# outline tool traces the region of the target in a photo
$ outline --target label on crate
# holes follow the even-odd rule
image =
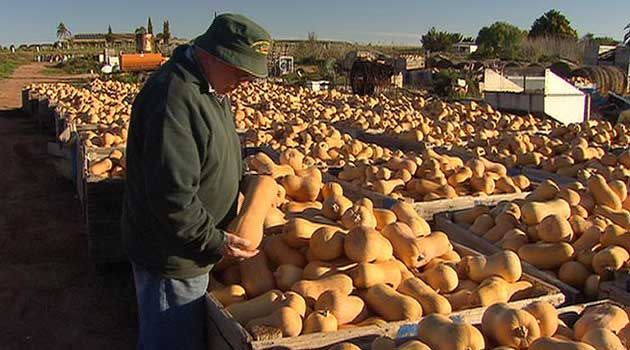
[[[417,337],[419,333],[418,330],[418,325],[417,323],[415,324],[410,324],[402,325],[399,329],[397,334],[396,339],[402,339],[406,338]]]

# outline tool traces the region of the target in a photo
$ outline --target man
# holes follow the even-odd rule
[[[242,164],[239,141],[235,128],[229,100],[224,95],[250,79],[267,76],[267,51],[270,45],[270,36],[263,28],[241,15],[225,14],[215,18],[208,30],[194,40],[193,44],[177,47],[170,60],[149,79],[134,101],[127,147],[127,178],[122,223],[124,243],[132,262],[138,304],[140,329],[138,349],[205,349],[205,316],[204,299],[209,280],[208,271],[223,257],[242,259],[255,255],[258,251],[234,232],[225,232],[224,228],[236,216],[239,185],[242,175]]]

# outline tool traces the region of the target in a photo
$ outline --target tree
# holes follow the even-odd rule
[[[600,45],[610,45],[614,46],[620,43],[616,40],[610,37],[595,37],[593,33],[586,33],[581,39],[582,41],[587,42],[588,42]]]
[[[108,31],[105,37],[107,43],[109,44],[113,43],[114,39],[113,33],[112,30],[111,25],[108,26]]]
[[[70,31],[63,22],[60,22],[58,26],[57,25],[57,30],[56,35],[57,33],[57,37],[60,41],[63,40],[68,39],[72,35]]]
[[[484,56],[497,57],[508,59],[515,59],[521,44],[527,33],[514,25],[504,22],[494,22],[491,26],[482,28],[479,32],[476,41],[477,45],[479,45],[479,53]]]
[[[153,34],[153,27],[151,17],[148,18],[147,28],[147,30],[146,28],[148,34]]]
[[[143,26],[136,28],[135,32],[133,32],[137,35],[142,34],[146,34],[147,32],[146,28]]]
[[[163,22],[163,27],[162,38],[164,42],[164,44],[168,45],[171,37],[170,28],[170,24],[168,20],[167,20]]]
[[[453,45],[461,41],[463,37],[458,33],[451,33],[444,31],[438,31],[434,26],[426,34],[422,36],[421,41],[424,48],[429,51],[446,51],[450,49]]]
[[[552,37],[568,39],[577,39],[577,33],[574,28],[572,28],[569,20],[562,14],[558,11],[552,9],[534,21],[529,33],[529,37]]]

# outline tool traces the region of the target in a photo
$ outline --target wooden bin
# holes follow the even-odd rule
[[[616,281],[609,281],[600,283],[599,296],[601,298],[609,298],[617,301],[625,305],[630,306],[630,290],[627,290]]]
[[[501,248],[494,245],[488,241],[478,236],[471,232],[466,228],[455,223],[451,219],[453,213],[444,213],[437,216],[435,220],[435,228],[446,233],[452,241],[453,241],[474,249],[484,254],[490,255],[503,250]],[[549,275],[526,262],[522,261],[523,271],[530,275],[534,276],[561,289],[566,295],[567,301],[574,302],[578,300],[580,291],[556,278]]]
[[[384,327],[374,326],[358,327],[339,330],[335,332],[307,334],[295,337],[266,340],[255,340],[253,336],[229,314],[213,295],[207,294],[206,301],[207,322],[209,329],[209,334],[215,333],[215,326],[232,349],[314,349],[325,348],[337,343],[351,340],[363,342],[367,344],[376,337],[385,336],[395,339],[403,339],[418,336],[418,321],[408,321],[390,322]],[[510,304],[516,307],[521,307],[536,301],[546,301],[556,306],[565,303],[565,297],[559,288],[539,278],[524,272],[522,280],[530,281],[534,286],[528,290],[516,294]],[[461,322],[474,323],[479,323],[486,307],[479,307],[470,309],[453,312],[449,317],[454,320]],[[455,244],[455,248],[463,255],[475,254],[480,255],[476,250]]]
[[[33,112],[31,111],[30,96],[30,89],[22,89],[21,93],[22,111],[27,114],[29,115]]]
[[[510,201],[524,198],[531,192],[520,192],[522,193],[490,195],[485,197],[471,196],[463,196],[452,199],[445,199],[422,202],[416,202],[409,200],[406,202],[412,204],[418,214],[427,221],[433,220],[435,215],[446,212],[467,209],[480,205],[485,205],[492,206],[497,204],[502,201]],[[341,184],[347,197],[353,200],[365,197],[369,198],[374,203],[375,207],[384,208],[391,208],[397,201],[396,199],[371,191],[355,185],[349,182],[341,180],[327,173],[323,180],[333,182]]]

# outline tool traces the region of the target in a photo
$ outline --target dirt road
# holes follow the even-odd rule
[[[10,79],[0,81],[0,201],[0,349],[134,349],[137,330],[135,304],[132,276],[129,270],[98,272],[87,256],[87,244],[82,214],[71,183],[57,174],[45,147],[50,138],[39,133],[30,119],[20,111],[22,87],[31,82],[56,81],[72,81],[77,76],[46,76],[42,74],[44,64],[30,64],[18,68]]]

